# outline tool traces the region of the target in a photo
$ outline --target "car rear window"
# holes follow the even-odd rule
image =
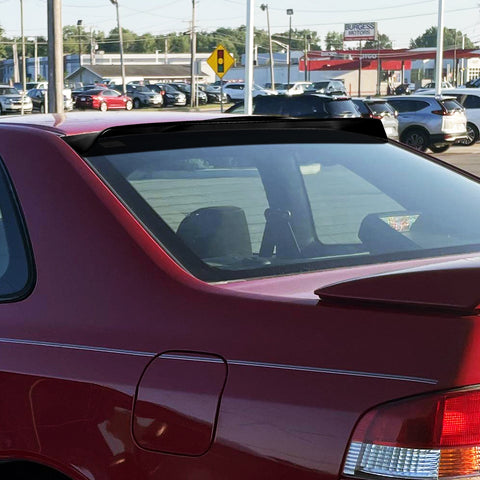
[[[183,138],[173,147],[159,137],[157,147],[146,149],[143,136],[137,151],[126,151],[111,141],[114,150],[87,156],[87,160],[154,237],[185,269],[208,282],[301,272],[353,265],[480,251],[480,187],[476,180],[462,175],[422,156],[383,141],[369,140],[343,132],[331,132],[321,143],[317,133],[309,134],[299,142],[297,131],[271,135],[255,132],[216,135],[214,144],[205,143],[206,138],[194,140]]]
[[[459,111],[463,110],[463,108],[461,104],[456,100],[450,99],[452,100],[447,99],[445,100],[440,101],[448,112]]]
[[[325,108],[329,114],[337,116],[358,116],[358,111],[354,104],[351,100],[336,100],[325,103]]]
[[[394,113],[394,109],[386,102],[369,102],[368,105],[372,112],[377,115],[393,115]]]

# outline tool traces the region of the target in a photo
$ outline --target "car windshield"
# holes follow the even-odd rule
[[[184,84],[172,84],[173,88],[177,89],[177,91],[181,91],[185,93],[188,92],[189,92],[189,86]]]
[[[0,87],[0,95],[19,95],[19,91],[12,87]]]
[[[328,86],[329,82],[316,82],[312,85],[307,88],[312,89],[313,89],[317,90],[326,88]]]
[[[163,84],[165,85],[160,85],[160,88],[164,90],[165,90],[166,93],[177,93],[179,92],[177,89],[172,86],[168,84]]]
[[[145,86],[135,86],[134,89],[134,91],[145,93],[151,93],[151,90]]]
[[[480,187],[476,180],[459,174],[421,156],[380,140],[365,144],[364,137],[331,131],[326,143],[318,143],[318,136],[298,144],[298,133],[283,133],[279,143],[266,143],[260,133],[238,134],[231,139],[237,144],[204,146],[185,148],[161,148],[162,141],[158,141],[158,148],[126,152],[124,146],[86,158],[161,244],[187,269],[200,278],[215,281],[300,272],[329,268],[476,251],[480,251]],[[456,191],[456,203],[445,195],[446,191]]]

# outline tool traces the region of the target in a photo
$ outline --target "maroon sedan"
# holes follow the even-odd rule
[[[8,480],[148,480],[181,479],[219,480],[476,479],[480,472],[480,185],[476,177],[388,140],[378,119],[313,120],[181,114],[74,114],[19,117],[0,122],[0,478]]]
[[[93,109],[102,111],[106,111],[110,109],[119,109],[132,110],[133,106],[133,103],[131,98],[114,90],[101,88],[101,89],[88,90],[80,94],[76,97],[75,104],[76,108],[81,109]]]

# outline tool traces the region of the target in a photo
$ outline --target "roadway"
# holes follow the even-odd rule
[[[452,147],[444,153],[440,154],[431,154],[440,159],[476,175],[480,177],[480,142],[470,147],[456,146]]]

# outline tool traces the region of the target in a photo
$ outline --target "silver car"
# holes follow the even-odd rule
[[[435,153],[445,152],[457,139],[467,138],[467,120],[464,108],[453,97],[437,97],[425,95],[407,95],[403,96],[385,97],[390,105],[398,112],[399,130],[399,137],[401,142],[421,151],[425,151],[428,148]]]
[[[8,85],[0,85],[0,115],[7,113],[21,113],[22,109],[22,102],[23,104],[23,109],[24,113],[32,113],[33,106],[31,98],[26,95],[22,95],[14,88]]]
[[[133,103],[133,107],[137,109],[143,107],[163,107],[163,97],[161,94],[154,92],[145,86],[141,85],[127,84],[127,95],[132,99]]]
[[[380,119],[384,127],[387,137],[395,140],[399,139],[398,129],[399,123],[397,118],[398,114],[395,110],[385,99],[375,98],[352,98],[353,102],[358,109],[363,118],[375,118]]]

